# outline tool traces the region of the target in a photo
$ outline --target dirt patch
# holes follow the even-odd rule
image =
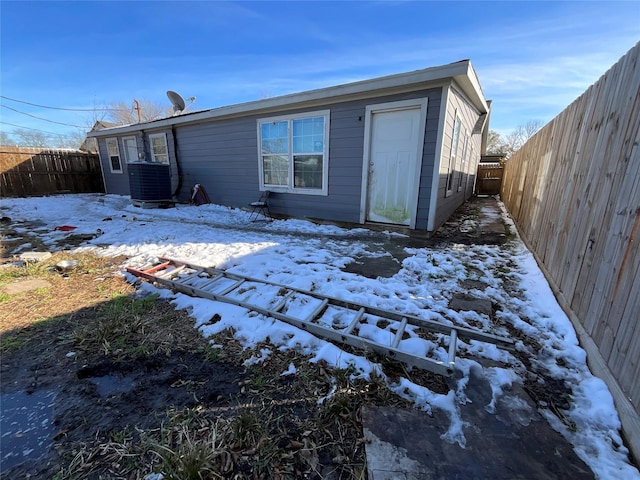
[[[116,363],[101,356],[83,355],[84,360],[98,363],[86,365],[65,357],[61,349],[59,361],[43,362],[38,358],[16,352],[3,361],[3,386],[7,382],[10,386],[3,388],[2,397],[19,391],[34,395],[41,391],[53,392],[54,397],[48,450],[36,458],[18,458],[6,465],[7,478],[49,478],[61,472],[73,458],[69,454],[80,448],[91,449],[90,445],[95,441],[95,448],[113,441],[124,432],[130,432],[138,438],[141,432],[155,429],[168,421],[167,410],[172,407],[181,409],[192,408],[202,403],[212,406],[228,406],[240,389],[239,384],[244,375],[241,369],[228,363],[207,361],[201,352],[174,351],[170,356],[159,354],[123,360]],[[7,448],[11,447],[12,433],[10,428],[3,442]],[[21,428],[13,431],[19,439]],[[18,378],[11,372],[24,372]],[[98,466],[94,470],[101,471],[105,467]]]

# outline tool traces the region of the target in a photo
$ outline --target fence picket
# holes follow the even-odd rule
[[[601,368],[600,373],[606,381],[623,392],[615,397],[634,453],[640,456],[640,424],[637,417],[640,406],[640,207],[640,42],[592,86],[524,145],[505,164],[501,196],[523,236],[541,264],[569,316],[585,331],[596,346],[587,353],[602,358],[607,368]]]
[[[62,150],[22,147],[0,146],[0,195],[5,196],[23,196],[62,193],[79,193],[104,192],[104,186],[102,180],[100,163],[98,155],[70,150]]]

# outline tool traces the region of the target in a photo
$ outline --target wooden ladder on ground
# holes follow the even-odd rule
[[[370,350],[413,366],[446,376],[451,376],[455,369],[457,338],[487,342],[509,350],[514,344],[513,340],[468,328],[449,325],[400,313],[388,311],[273,282],[232,273],[220,269],[205,267],[162,257],[159,264],[143,269],[126,268],[129,273],[154,283],[188,295],[233,304],[285,322],[322,338],[361,349]],[[417,327],[436,334],[443,334],[449,337],[447,362],[399,349],[401,341],[410,336],[406,331],[408,326]],[[374,318],[384,321],[389,332],[389,344],[382,344],[360,334],[362,323]],[[262,302],[248,298],[254,290],[263,293]],[[289,309],[303,311],[304,315],[289,313]]]

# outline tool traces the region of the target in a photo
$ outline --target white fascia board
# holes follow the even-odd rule
[[[163,119],[145,123],[104,129],[88,133],[86,137],[102,137],[115,134],[121,134],[144,130],[170,127],[174,125],[200,122],[213,119],[263,113],[280,109],[289,109],[311,105],[317,105],[338,100],[342,101],[356,97],[378,96],[439,86],[448,79],[454,78],[480,111],[487,111],[487,106],[475,72],[468,59],[454,63],[405,73],[397,74],[330,87],[227,106]]]
[[[463,75],[458,75],[454,77],[459,86],[460,86],[469,99],[478,110],[480,114],[488,113],[489,107],[483,93],[475,70],[469,61],[467,73]]]

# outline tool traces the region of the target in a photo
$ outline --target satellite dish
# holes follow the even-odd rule
[[[184,110],[185,108],[185,102],[184,100],[177,92],[173,91],[167,91],[167,95],[173,106],[174,112],[178,113]]]
[[[174,111],[174,115],[178,115],[184,112],[195,101],[196,97],[190,97],[185,99],[191,103],[185,106],[185,101],[179,94],[174,91],[167,91],[167,95],[173,106]]]

